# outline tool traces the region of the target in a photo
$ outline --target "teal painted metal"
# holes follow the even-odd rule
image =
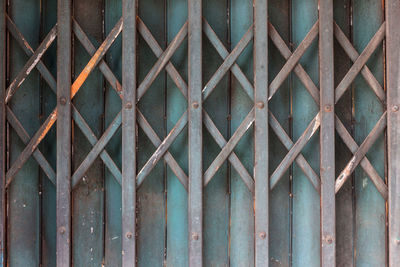
[[[320,266],[320,228],[319,224],[320,220],[320,196],[299,167],[295,165],[293,168],[293,212],[292,247],[292,266]],[[314,100],[297,77],[293,77],[292,93],[293,139],[297,140],[301,135],[309,123],[319,111],[319,106]],[[292,15],[292,41],[295,49],[304,38],[318,18],[317,0],[309,0],[303,1],[293,0],[291,9]],[[318,74],[319,70],[318,65],[318,44],[316,39],[299,61],[303,65],[305,70],[312,79],[314,83],[318,85]],[[318,135],[314,135],[302,152],[316,173],[319,173],[319,148]]]
[[[7,264],[10,266],[39,266],[40,262],[40,244],[39,240],[40,232],[40,201],[38,193],[39,187],[39,167],[32,158],[26,164],[19,172],[8,189],[8,204],[10,209],[8,213],[8,241],[7,245],[8,249]],[[38,73],[34,70],[11,99],[11,103],[9,105],[28,133],[31,137],[39,126],[39,107],[40,100],[39,89],[40,83]],[[39,1],[11,1],[8,7],[8,14],[20,30],[32,47],[36,49],[40,42],[39,38],[40,28],[40,8]],[[18,43],[12,38],[10,38],[9,57],[9,80],[14,79],[19,71],[25,64],[28,57],[24,53],[19,47]],[[10,163],[13,163],[23,149],[23,144],[14,130],[10,129],[9,138]],[[18,11],[27,8],[24,14]],[[21,250],[22,246],[26,248]],[[25,112],[29,109],[29,113]]]
[[[355,248],[356,252],[355,259],[357,267],[367,264],[378,266],[384,266],[386,261],[386,229],[385,225],[386,219],[386,214],[385,201],[379,193],[364,171],[359,168],[355,170],[355,187],[356,237]],[[360,145],[373,128],[384,112],[384,106],[362,77],[358,76],[354,82],[354,87],[355,141]],[[377,31],[382,24],[384,19],[383,7],[381,2],[367,1],[363,1],[355,0],[353,8],[353,37],[354,47],[360,54]],[[380,133],[379,138],[371,149],[366,155],[376,169],[381,177],[385,177],[385,158],[384,135]],[[375,52],[368,61],[367,65],[380,83],[383,87],[384,68],[383,59],[383,45],[381,42]]]
[[[64,266],[100,266],[326,266],[335,264],[341,266],[373,264],[381,267],[388,263],[387,252],[385,202],[392,187],[388,187],[383,179],[390,159],[385,160],[387,146],[382,132],[386,125],[384,79],[382,44],[385,34],[382,3],[357,0],[333,0],[334,56],[318,63],[318,56],[331,55],[330,9],[319,7],[330,30],[326,48],[318,49],[318,35],[328,34],[318,24],[318,0],[256,0],[206,0],[200,1],[175,0],[125,1],[129,8],[123,8],[123,0],[114,0],[74,2],[73,74],[80,77],[72,89],[79,92],[73,100],[71,117],[67,107],[60,119],[73,121],[72,127],[59,124],[58,139],[55,126],[48,133],[46,127],[52,124],[51,113],[56,105],[56,57],[66,52],[46,43],[56,36],[57,0],[27,1],[13,0],[8,7],[7,73],[9,90],[7,110],[7,152],[9,156],[6,188],[8,211],[1,214],[6,217],[7,232],[5,261],[8,266],[55,266],[57,261]],[[68,165],[56,169],[57,162],[73,160],[72,205],[71,228],[56,228],[56,214],[62,215],[56,206],[56,175],[68,175]],[[336,85],[335,125],[322,119],[321,128],[329,127],[329,133],[319,140],[320,87],[330,86],[333,77]],[[335,204],[336,219],[331,211],[320,222],[320,188],[328,185],[319,179],[321,157],[323,166],[335,164],[337,195],[322,193],[322,209]],[[68,138],[59,131],[72,132],[73,154],[56,148],[55,143]],[[56,235],[60,244],[73,250],[56,255]],[[119,35],[119,26],[125,28],[125,46]],[[335,68],[318,75],[325,63]],[[326,113],[324,101],[331,99],[322,92],[322,111]],[[319,233],[329,226],[329,239]],[[368,61],[370,47],[379,46]],[[68,181],[58,195],[68,193]],[[107,52],[96,49],[112,33],[103,46]],[[338,134],[334,138],[331,130],[334,125]],[[71,243],[64,242],[72,231]],[[137,110],[135,103],[135,89],[138,96]],[[30,8],[22,17],[20,10]],[[87,67],[88,77],[80,71]],[[268,8],[268,26],[265,14]],[[136,174],[137,190],[133,178]]]

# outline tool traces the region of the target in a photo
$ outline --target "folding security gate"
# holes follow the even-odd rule
[[[0,218],[1,266],[191,266],[400,266],[400,0],[390,0],[57,0],[1,0],[0,17],[1,78],[0,117],[1,207]]]

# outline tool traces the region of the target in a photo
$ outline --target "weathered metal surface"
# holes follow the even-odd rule
[[[386,52],[388,56],[387,63],[387,99],[388,127],[387,131],[388,137],[388,183],[389,187],[388,212],[389,236],[388,240],[389,258],[389,266],[394,267],[400,266],[400,208],[400,194],[399,190],[400,176],[398,163],[400,160],[399,156],[400,120],[399,109],[400,97],[399,90],[400,86],[398,78],[400,69],[399,52],[400,33],[398,25],[398,19],[400,15],[400,3],[397,1],[388,0],[385,5],[386,9]]]
[[[367,264],[396,266],[396,212],[395,149],[396,115],[399,108],[395,101],[397,62],[394,42],[390,35],[398,7],[391,2],[385,7],[388,22],[383,21],[383,3],[354,0],[252,1],[123,0],[87,1],[74,3],[74,19],[70,3],[53,0],[23,2],[15,0],[2,10],[3,46],[6,64],[3,68],[3,114],[2,163],[6,166],[2,191],[2,262],[11,266],[68,266],[72,265],[137,266],[350,266]],[[386,221],[385,205],[389,203],[389,236]],[[20,8],[29,6],[29,11],[22,15]],[[386,55],[382,54],[385,37],[387,42]],[[56,41],[58,34],[65,37],[64,42]]]
[[[6,1],[0,1],[0,53],[1,57],[0,66],[0,151],[0,173],[1,177],[0,186],[0,266],[5,266],[6,250],[6,189],[5,184],[6,162],[6,112],[4,100],[5,99],[6,83],[6,18],[5,20],[6,12]]]
[[[71,105],[70,96],[72,96],[71,78],[72,64],[71,66],[72,52],[72,26],[72,21],[71,17],[72,13],[72,6],[71,1],[67,1],[59,0],[57,8],[58,19],[57,26],[58,31],[57,50],[57,109],[50,116],[50,123],[58,114],[57,131],[57,183],[56,187],[57,197],[57,255],[57,266],[62,266],[66,267],[71,265],[71,242],[72,238],[71,231],[71,156],[72,149],[71,144]],[[45,122],[44,125],[51,127],[52,124]],[[44,127],[43,133],[46,134],[48,128]],[[39,137],[38,142],[41,142]]]

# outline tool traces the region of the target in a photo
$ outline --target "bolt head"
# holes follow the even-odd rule
[[[60,103],[61,105],[65,105],[66,103],[66,98],[65,97],[61,97],[60,99]]]
[[[62,227],[59,228],[59,231],[61,235],[64,235],[66,231],[66,228],[62,226]]]
[[[196,109],[199,107],[199,103],[197,102],[193,102],[192,105],[193,108]]]
[[[192,239],[194,240],[198,240],[199,238],[199,234],[197,233],[192,233]]]
[[[265,233],[264,231],[259,234],[259,235],[261,239],[265,239],[266,237],[266,231]]]
[[[258,102],[256,103],[258,104],[256,104],[259,109],[263,109],[265,105],[264,106],[264,102],[260,101]]]
[[[332,110],[332,106],[330,105],[325,105],[324,109],[325,109],[326,112],[331,112]]]
[[[397,112],[399,110],[399,106],[398,105],[394,105],[392,108],[393,112]]]
[[[133,235],[131,232],[127,232],[126,235],[127,238],[130,239],[134,236]]]
[[[125,104],[125,108],[128,109],[132,109],[132,103],[130,102],[128,102]]]

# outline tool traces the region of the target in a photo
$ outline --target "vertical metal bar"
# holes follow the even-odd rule
[[[136,244],[135,240],[136,208],[136,33],[136,0],[123,0],[122,5],[123,26],[122,47],[122,85],[123,89],[122,118],[122,236],[122,267],[132,266],[136,266]]]
[[[5,17],[6,7],[6,1],[2,0],[0,3],[0,68],[0,173],[1,177],[0,186],[0,266],[5,266],[6,250],[5,239],[6,241],[6,203],[5,194],[6,190],[5,185],[5,180],[6,146],[5,137],[6,139],[5,105],[6,75],[5,67],[6,57],[6,21]]]
[[[269,181],[268,177],[269,171],[268,165],[269,161],[268,154],[269,149],[268,142],[268,95],[268,33],[267,16],[268,12],[267,7],[267,0],[254,0],[254,66],[255,100],[255,139],[254,143],[255,147],[254,172],[255,186],[255,267],[269,266]]]
[[[189,252],[189,267],[203,266],[202,262],[203,246],[203,191],[202,158],[202,65],[202,0],[188,0],[188,31],[189,83],[189,94],[188,103],[189,115],[188,119],[189,123],[189,190],[188,210]]]
[[[320,82],[320,98],[321,126],[320,139],[321,153],[320,157],[321,193],[321,266],[335,266],[335,246],[336,242],[335,231],[335,192],[334,188],[335,182],[335,151],[334,118],[334,90],[333,37],[333,0],[319,0],[319,48]]]
[[[57,267],[67,267],[71,266],[71,190],[71,101],[70,103],[71,74],[71,0],[58,0],[57,16],[58,24],[57,57],[57,110],[58,114],[57,129],[57,199],[56,209],[57,225]]]
[[[388,121],[387,127],[388,139],[388,175],[389,197],[388,201],[389,213],[389,267],[400,266],[400,168],[398,164],[400,161],[400,113],[399,109],[400,101],[400,85],[398,77],[400,76],[400,52],[398,48],[400,41],[400,29],[398,26],[398,19],[400,15],[400,2],[396,0],[388,0],[386,3],[386,42],[387,48],[386,52],[387,68],[387,99]]]

